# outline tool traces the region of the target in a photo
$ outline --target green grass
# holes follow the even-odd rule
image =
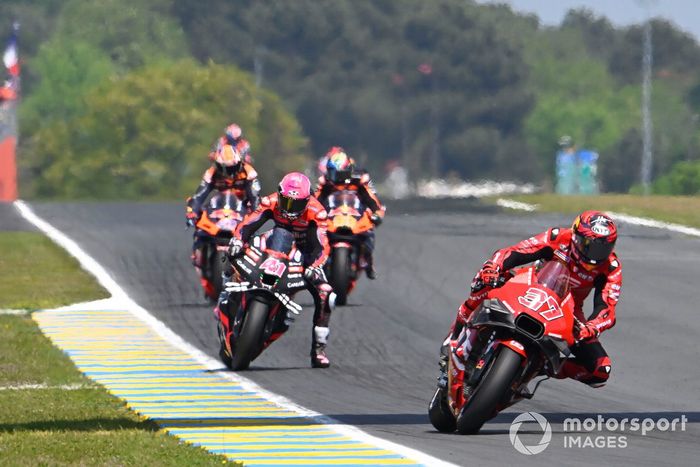
[[[0,308],[21,309],[38,309],[56,307],[78,302],[109,297],[107,292],[101,288],[94,278],[81,269],[77,261],[66,254],[63,250],[42,234],[30,232],[0,232],[0,296]]]
[[[526,195],[508,196],[509,199],[539,205],[539,211],[568,213],[573,214],[589,209],[611,211],[696,227],[700,227],[700,197],[672,196],[657,196],[617,195],[611,194],[596,196],[566,196],[551,194],[537,194],[533,195]]]
[[[125,404],[79,372],[68,357],[50,343],[29,315],[0,315],[0,442],[0,465],[93,466],[219,466],[227,463],[225,457],[211,454],[200,448],[188,445],[161,431],[155,423],[141,418],[127,408]],[[0,308],[18,308],[39,309],[102,298],[108,295],[67,254],[40,235],[32,233],[0,233],[1,256],[0,261]],[[15,389],[28,384],[43,386],[35,389]]]

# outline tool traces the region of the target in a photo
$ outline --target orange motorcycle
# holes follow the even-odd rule
[[[238,224],[249,211],[244,202],[229,190],[213,196],[196,224],[195,237],[202,241],[202,274],[201,281],[206,297],[213,301],[217,300],[222,288],[222,274],[229,242]]]
[[[358,195],[354,191],[344,190],[331,194],[328,199],[328,236],[331,249],[331,254],[325,266],[327,278],[337,296],[336,304],[345,306],[349,294],[355,286],[360,273],[366,265],[364,258],[364,237],[374,226],[370,218],[371,212],[360,201]]]

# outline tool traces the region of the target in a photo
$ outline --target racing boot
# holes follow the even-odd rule
[[[311,358],[311,366],[314,368],[327,368],[331,365],[325,351],[327,343],[327,339],[329,334],[329,328],[327,327],[314,326],[313,333],[313,340],[310,354]]]
[[[367,250],[365,253],[365,260],[366,262],[365,271],[367,278],[371,280],[375,280],[377,276],[375,268],[374,269],[373,255],[371,251]]]

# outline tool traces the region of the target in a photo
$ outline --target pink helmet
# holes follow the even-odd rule
[[[227,141],[231,144],[236,144],[242,136],[242,130],[239,125],[233,123],[225,128],[225,134]]]
[[[283,177],[279,185],[278,192],[278,209],[283,216],[292,219],[298,218],[305,210],[311,196],[311,183],[308,177],[302,173],[298,172],[291,172]]]

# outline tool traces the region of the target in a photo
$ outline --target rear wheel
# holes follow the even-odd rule
[[[457,418],[457,431],[461,434],[474,434],[478,432],[484,423],[493,417],[497,407],[509,390],[521,366],[522,357],[508,347],[502,346],[493,360],[489,369],[480,382]]]
[[[445,433],[450,433],[455,431],[456,427],[456,419],[449,407],[444,388],[437,388],[437,389],[429,405],[429,418],[432,425],[439,431]]]
[[[331,270],[331,276],[330,280],[333,290],[336,295],[336,304],[341,305],[345,305],[347,302],[347,298],[350,282],[350,257],[348,248],[335,248],[332,253]]]
[[[268,318],[269,304],[253,299],[248,306],[244,322],[240,333],[238,337],[232,344],[231,370],[238,371],[247,369],[255,356],[257,356],[263,344],[262,340],[264,329]]]

